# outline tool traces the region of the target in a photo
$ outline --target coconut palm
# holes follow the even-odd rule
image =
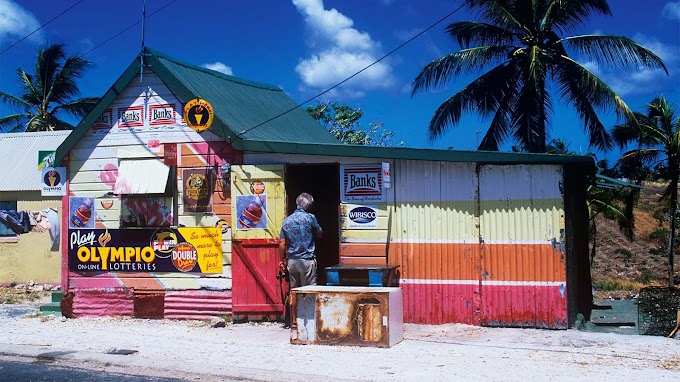
[[[637,123],[628,123],[617,125],[613,128],[612,135],[622,149],[631,143],[636,144],[637,148],[627,151],[617,163],[617,166],[631,168],[643,165],[652,167],[660,162],[665,162],[669,179],[669,184],[661,198],[670,202],[670,229],[668,251],[668,268],[669,286],[673,286],[674,282],[673,273],[676,226],[676,217],[678,205],[678,184],[680,176],[680,116],[676,117],[676,112],[673,106],[668,103],[664,97],[657,97],[646,106],[647,114],[635,112]]]
[[[65,115],[81,118],[95,106],[99,99],[94,97],[74,98],[80,95],[76,80],[82,77],[86,69],[90,66],[90,62],[78,55],[66,56],[64,44],[54,44],[40,49],[37,56],[33,74],[29,74],[20,68],[17,70],[21,92],[20,96],[16,96],[0,91],[0,100],[13,109],[18,110],[16,114],[0,117],[0,130],[4,132],[66,130],[73,129],[73,125],[62,119]]]
[[[632,112],[620,97],[599,78],[567,53],[567,47],[580,58],[602,65],[609,65],[616,68],[661,68],[667,72],[664,62],[655,54],[626,37],[599,35],[560,36],[584,23],[591,13],[611,15],[607,0],[463,0],[464,6],[480,15],[482,21],[468,21],[451,23],[446,29],[451,38],[456,39],[462,50],[448,54],[426,65],[417,76],[412,85],[412,95],[420,91],[444,87],[448,81],[456,79],[460,75],[486,71],[445,101],[435,112],[428,126],[430,140],[436,139],[450,127],[457,125],[464,112],[476,112],[485,117],[492,117],[490,126],[478,149],[495,150],[511,135],[527,152],[546,152],[547,122],[553,110],[553,100],[548,91],[552,87],[564,102],[573,107],[583,123],[591,146],[601,149],[611,148],[612,143],[608,132],[599,119],[595,109],[603,111],[612,109],[626,120],[632,119]]]

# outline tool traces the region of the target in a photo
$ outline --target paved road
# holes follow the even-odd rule
[[[30,363],[15,361],[0,360],[0,379],[6,381],[26,382],[39,381],[51,382],[90,381],[115,382],[182,382],[187,381],[182,379],[149,377],[88,370],[69,367],[63,367],[48,363],[40,362],[34,362]]]

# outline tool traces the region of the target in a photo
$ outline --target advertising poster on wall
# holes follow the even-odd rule
[[[237,195],[236,199],[237,227],[238,230],[259,229],[268,229],[268,222],[266,210],[267,202],[267,198],[266,194],[256,194],[254,195]]]
[[[69,229],[68,246],[69,270],[79,272],[89,271],[132,272],[217,273],[222,273],[222,231],[215,227],[199,227],[193,228],[179,227],[181,228],[115,229]]]
[[[342,210],[346,218],[346,227],[352,229],[373,229],[378,227],[378,207],[376,206],[348,204],[342,204]]]
[[[62,196],[66,195],[66,189],[65,185],[66,177],[66,167],[60,167],[55,168],[49,167],[43,167],[41,171],[41,196]]]
[[[38,170],[42,170],[45,167],[53,167],[54,165],[56,152],[52,150],[53,151],[42,151],[42,150],[38,152]]]
[[[382,164],[369,164],[365,165],[340,165],[341,200],[344,202],[380,202],[385,201],[385,196],[383,192],[383,182],[382,175],[383,173]]]
[[[183,198],[183,207],[185,213],[204,213],[212,211],[212,178],[210,169],[202,168],[197,169],[182,169]]]
[[[69,199],[69,228],[94,228],[95,218],[94,197],[75,197],[71,196]]]

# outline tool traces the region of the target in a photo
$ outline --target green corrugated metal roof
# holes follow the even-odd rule
[[[236,149],[245,151],[391,159],[436,160],[460,162],[511,164],[570,164],[583,165],[594,172],[594,160],[590,157],[541,154],[523,154],[498,152],[466,151],[364,146],[342,144],[278,87],[242,79],[181,62],[150,49],[144,48],[145,65],[163,80],[179,101],[184,103],[199,96],[211,103],[215,112],[215,120],[209,130],[220,136]],[[140,72],[138,57],[130,65],[93,110],[85,117],[57,150],[56,157],[58,163],[85,133],[94,122]]]
[[[212,104],[215,111],[216,122],[211,130],[239,149],[239,140],[253,140],[308,143],[337,143],[337,139],[324,128],[278,87],[245,80],[177,61],[153,50],[147,49],[145,58],[149,66],[184,103],[198,95]]]

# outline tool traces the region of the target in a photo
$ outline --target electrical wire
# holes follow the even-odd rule
[[[229,142],[231,144],[239,137],[244,134],[285,115],[292,111],[297,109],[307,103],[312,101],[338,87],[381,61],[405,46],[443,21],[464,7],[466,5],[463,4],[425,29],[415,35],[408,40],[396,47],[372,63],[333,86],[285,111],[254,126],[237,133],[235,137]]]
[[[0,55],[1,55],[20,43],[46,26],[55,20],[60,17],[73,8],[84,1],[85,0],[79,0],[68,8],[47,22],[17,41],[13,44],[1,51],[0,50]]]

